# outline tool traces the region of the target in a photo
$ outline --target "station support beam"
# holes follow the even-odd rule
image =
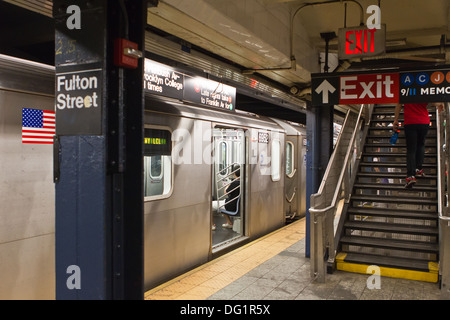
[[[306,179],[306,223],[305,256],[310,258],[310,215],[309,211],[310,205],[310,198],[312,194],[317,193],[318,190],[333,150],[333,132],[334,110],[334,106],[325,106],[313,107],[309,105],[307,108],[307,146]]]
[[[143,299],[143,119],[144,101],[142,81],[143,77],[143,59],[138,59],[137,68],[125,68],[114,65],[115,39],[120,38],[129,40],[136,44],[138,49],[143,51],[146,20],[148,1],[126,0],[93,0],[87,1],[53,0],[53,11],[55,22],[55,56],[56,78],[55,98],[56,112],[56,132],[54,148],[56,209],[55,226],[55,245],[56,299]]]

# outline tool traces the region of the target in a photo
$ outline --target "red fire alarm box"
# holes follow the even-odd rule
[[[115,39],[114,46],[114,63],[116,66],[128,68],[137,68],[138,64],[138,59],[142,57],[142,53],[138,49],[138,44],[125,39],[117,38],[119,39]]]

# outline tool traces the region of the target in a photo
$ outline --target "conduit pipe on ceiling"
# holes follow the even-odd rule
[[[362,58],[349,61],[365,61],[387,59],[399,59],[417,61],[431,62],[442,63],[446,62],[446,58],[432,57],[427,57],[423,55],[435,55],[444,54],[447,56],[450,52],[450,46],[444,45],[446,46],[439,46],[429,47],[417,49],[409,49],[400,51],[390,52],[380,56],[375,56]]]
[[[313,3],[307,3],[303,4],[298,8],[295,11],[291,18],[290,23],[290,53],[291,65],[290,67],[274,68],[249,69],[242,70],[242,74],[253,74],[254,72],[265,71],[286,71],[290,70],[295,71],[296,69],[296,60],[294,52],[294,22],[297,15],[303,8],[311,6],[328,4],[337,3],[353,3],[359,6],[360,12],[360,25],[364,25],[364,10],[361,4],[354,0],[328,0],[330,1],[325,1]]]

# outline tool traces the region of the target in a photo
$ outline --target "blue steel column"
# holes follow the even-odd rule
[[[334,106],[326,106],[314,107],[308,106],[306,115],[307,133],[307,146],[306,179],[306,223],[305,256],[310,258],[310,214],[309,212],[311,195],[317,192],[326,169],[332,152],[333,144],[333,118]]]
[[[113,66],[113,39],[127,37],[138,44],[140,50],[144,49],[144,28],[146,24],[147,1],[125,0],[93,0],[87,1],[53,0],[56,33],[55,44],[55,64],[57,76],[73,70],[96,70],[99,81],[99,105],[101,117],[93,119],[87,117],[85,121],[93,121],[95,130],[84,128],[75,113],[80,111],[74,108],[72,113],[65,113],[65,124],[72,126],[69,132],[58,124],[58,113],[63,114],[57,109],[57,121],[55,157],[59,169],[55,181],[55,251],[56,299],[143,299],[143,201],[142,174],[143,114],[144,102],[142,85],[143,73],[143,59],[139,60],[138,69],[124,69]],[[66,22],[71,15],[67,7],[77,5],[81,10],[81,28],[69,28]],[[76,125],[71,125],[71,115],[75,115],[73,122],[81,125],[78,133]]]

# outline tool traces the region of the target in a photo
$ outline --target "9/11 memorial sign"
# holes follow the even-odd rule
[[[361,72],[360,73],[312,74],[312,106],[318,106],[358,104],[380,104],[413,103],[420,103],[443,102],[450,101],[450,66],[446,66],[438,69],[431,69],[407,71]]]

